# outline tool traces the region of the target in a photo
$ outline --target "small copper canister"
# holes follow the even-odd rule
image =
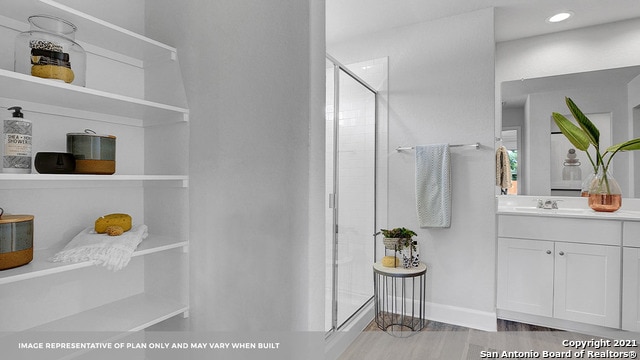
[[[3,215],[3,211],[0,207],[0,270],[12,268],[27,264],[33,260],[33,224],[34,216],[30,215]]]

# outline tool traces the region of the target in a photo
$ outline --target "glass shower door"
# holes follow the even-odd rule
[[[363,86],[347,74],[340,71],[340,82],[337,166],[338,177],[336,197],[337,213],[337,306],[337,324],[341,325],[373,296],[373,286],[372,265],[374,260],[375,204],[375,94]]]
[[[327,187],[328,197],[327,228],[327,249],[331,255],[330,265],[327,270],[327,279],[331,281],[332,290],[331,309],[331,321],[327,320],[327,330],[336,329],[342,325],[373,297],[373,284],[372,265],[374,261],[375,203],[375,159],[376,137],[376,98],[374,93],[349,74],[340,68],[336,68],[336,76],[330,68],[327,73]],[[336,84],[337,90],[329,91]]]

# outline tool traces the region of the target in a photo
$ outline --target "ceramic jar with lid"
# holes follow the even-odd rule
[[[84,133],[67,133],[67,152],[72,154],[75,158],[75,173],[84,174],[111,175],[115,173],[116,169],[116,137],[112,135],[100,135],[89,129],[85,129]]]
[[[33,237],[34,231],[33,224],[34,216],[30,215],[4,215],[0,207],[0,270],[12,268],[27,264],[33,260]]]

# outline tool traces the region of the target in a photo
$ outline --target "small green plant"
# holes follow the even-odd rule
[[[399,245],[404,246],[412,246],[415,250],[415,245],[413,242],[412,237],[418,235],[413,231],[402,227],[400,228],[396,228],[388,230],[386,229],[382,229],[375,235],[382,233],[385,238],[396,238],[400,239]]]

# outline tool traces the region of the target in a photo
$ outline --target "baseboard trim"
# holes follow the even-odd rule
[[[374,317],[374,310],[373,301],[371,301],[364,307],[341,329],[330,334],[325,343],[325,360],[334,360],[338,358],[371,322]]]
[[[426,304],[426,318],[430,320],[474,329],[493,332],[497,331],[497,314],[494,312],[488,312],[453,306],[427,302]]]
[[[497,331],[497,315],[493,312],[485,312],[477,310],[427,302],[425,305],[425,319],[485,331],[489,331],[493,332]],[[348,325],[338,331],[333,332],[326,340],[325,345],[325,360],[336,360],[373,320],[374,316],[374,306],[372,301],[350,321]]]
[[[623,330],[595,325],[574,322],[572,321],[527,314],[506,310],[498,310],[497,315],[501,319],[519,322],[546,327],[594,336],[604,337],[614,339],[627,332]]]

